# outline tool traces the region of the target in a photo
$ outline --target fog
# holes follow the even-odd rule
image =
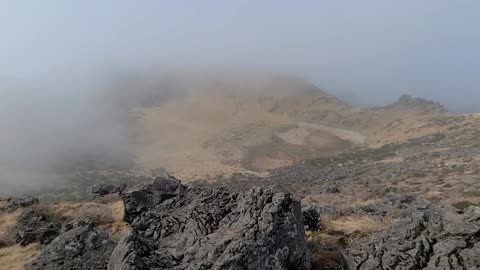
[[[72,79],[69,83],[59,81],[32,85],[10,86],[2,92],[2,105],[0,109],[0,121],[1,125],[0,146],[0,193],[29,189],[50,188],[56,184],[63,184],[62,172],[80,167],[91,168],[89,162],[97,162],[96,167],[114,166],[127,157],[127,129],[125,119],[122,115],[113,111],[115,108],[109,103],[103,102],[98,92],[84,89],[93,86],[80,83]],[[76,94],[75,91],[82,91],[82,94]]]
[[[423,1],[202,1],[131,1],[121,0],[91,1],[46,1],[0,1],[0,150],[0,189],[4,191],[11,186],[31,185],[32,174],[39,178],[42,170],[55,166],[78,153],[99,156],[112,157],[123,151],[128,138],[124,116],[118,116],[114,105],[105,101],[104,91],[109,88],[109,75],[124,72],[163,68],[196,67],[221,70],[225,68],[272,70],[306,78],[325,90],[349,102],[364,106],[390,103],[403,93],[438,101],[454,112],[476,111],[480,102],[479,78],[480,63],[479,2],[435,0]],[[42,174],[48,181],[37,181],[38,185],[55,182],[55,175]]]

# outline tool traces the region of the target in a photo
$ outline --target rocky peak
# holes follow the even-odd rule
[[[404,95],[400,96],[396,103],[392,104],[395,105],[405,107],[413,109],[419,109],[423,111],[432,111],[439,112],[443,113],[447,111],[444,106],[439,103],[434,102],[423,98],[419,98],[413,97],[409,95]]]

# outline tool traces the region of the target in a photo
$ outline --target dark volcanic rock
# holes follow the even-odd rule
[[[8,212],[12,212],[18,209],[18,208],[22,208],[30,206],[39,204],[39,200],[35,197],[29,196],[21,196],[23,197],[12,198],[8,199],[8,206],[7,204],[6,209]]]
[[[21,215],[16,225],[16,242],[22,245],[27,245],[34,242],[38,242],[42,244],[47,244],[51,242],[54,238],[60,234],[61,227],[62,227],[61,223],[54,221],[51,216],[45,213],[40,209],[33,209]]]
[[[319,210],[313,207],[310,207],[310,208],[303,210],[304,225],[306,226],[308,230],[312,231],[316,231],[320,229],[321,226],[320,221],[320,215]]]
[[[108,235],[105,231],[93,229],[90,225],[75,227],[68,231],[60,235],[43,249],[41,255],[25,268],[29,270],[42,270],[47,269],[51,270],[62,269],[76,269],[81,270],[102,269],[106,269],[110,255],[114,247],[114,243],[109,239]]]
[[[178,179],[169,176],[167,177],[160,177],[155,179],[152,184],[142,184],[127,188],[123,191],[122,198],[124,203],[125,213],[124,218],[126,222],[132,223],[134,219],[141,214],[160,204],[167,199],[175,197],[184,193],[186,189],[186,187],[182,185]]]
[[[125,204],[125,218],[132,226],[131,231],[125,235],[115,249],[109,263],[109,270],[146,269],[272,269],[310,269],[310,255],[305,241],[300,202],[289,194],[279,193],[275,194],[270,190],[255,188],[245,194],[235,194],[221,188],[215,189],[187,188],[181,185],[179,181],[169,176],[155,179],[154,184],[136,186],[125,191],[122,196]]]
[[[333,186],[327,187],[325,191],[327,193],[339,193],[340,191],[338,187],[334,185]]]
[[[115,185],[98,184],[91,187],[91,192],[94,196],[96,198],[111,194],[120,194],[126,187],[126,185],[125,184],[117,186]]]
[[[432,270],[436,269],[455,270],[465,269],[469,270],[480,269],[480,212],[480,208],[470,207],[463,215],[448,209],[440,209],[430,205],[418,205],[409,210],[410,215],[407,219],[396,224],[388,230],[353,242],[347,251],[347,258],[349,259],[350,269],[367,270],[372,269],[427,269]]]

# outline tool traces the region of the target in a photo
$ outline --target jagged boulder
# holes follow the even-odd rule
[[[467,270],[480,269],[480,211],[479,207],[471,207],[464,213],[457,213],[451,209],[435,207],[431,205],[421,205],[418,207],[409,209],[409,217],[395,225],[387,231],[375,234],[352,243],[347,250],[346,257],[349,261],[350,269],[366,270],[383,269],[401,270],[414,269],[423,269],[432,270],[436,269],[453,270]]]
[[[46,244],[50,243],[53,239],[59,235],[62,227],[61,223],[56,221],[47,213],[43,209],[35,208],[22,214],[17,222],[15,230],[16,230],[16,242],[24,246],[34,242],[38,242],[41,244]]]
[[[112,185],[102,184],[98,184],[91,187],[91,193],[93,194],[94,198],[96,198],[111,194],[120,194],[126,187],[126,185],[125,184],[119,185]]]
[[[256,269],[272,270],[310,269],[310,255],[304,237],[304,229],[300,201],[289,194],[277,193],[259,188],[255,188],[245,194],[232,193],[222,188],[213,189],[187,188],[173,177],[162,177],[156,179],[152,185],[141,185],[125,190],[122,195],[125,207],[125,220],[131,224],[131,231],[122,238],[111,256],[108,269],[113,270],[146,269]]]
[[[27,270],[42,270],[47,269],[51,270],[70,269],[86,270],[97,269],[106,269],[109,258],[115,245],[113,241],[109,239],[108,233],[102,230],[95,229],[89,225],[83,225],[81,223],[57,237],[41,251],[41,255],[26,267]]]
[[[6,209],[8,212],[12,212],[18,209],[18,208],[22,208],[34,205],[38,205],[40,203],[39,202],[38,198],[31,196],[21,196],[23,197],[9,198],[8,201],[8,206],[7,204]]]
[[[122,195],[122,199],[124,203],[125,213],[124,217],[125,221],[132,223],[135,218],[143,213],[148,211],[159,204],[168,199],[173,198],[184,193],[186,189],[177,178],[169,176],[164,177],[159,177],[153,180],[152,184],[141,184],[125,189]]]

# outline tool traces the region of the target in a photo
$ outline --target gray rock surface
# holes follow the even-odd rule
[[[49,215],[45,213],[40,209],[36,208],[26,212],[22,214],[17,222],[16,227],[16,242],[22,245],[27,245],[34,242],[38,242],[41,244],[47,244],[51,242],[54,238],[60,234],[61,227],[62,227],[61,223],[57,222]]]
[[[35,197],[31,196],[21,196],[23,197],[9,198],[8,201],[8,206],[7,204],[6,209],[8,212],[12,212],[18,209],[18,208],[22,208],[34,205],[38,205],[39,204],[39,200]]]
[[[73,269],[80,270],[103,269],[107,268],[108,261],[114,247],[115,243],[111,241],[105,231],[95,229],[91,226],[85,225],[80,225],[60,235],[56,238],[42,250],[41,255],[26,267],[27,270],[47,270]]]
[[[91,193],[93,194],[94,198],[96,198],[111,194],[120,194],[126,187],[126,185],[125,184],[121,185],[114,185],[102,184],[98,184],[91,187]]]
[[[142,269],[252,269],[276,270],[310,269],[310,255],[304,237],[304,230],[300,202],[289,194],[279,193],[274,194],[271,190],[255,188],[244,194],[233,193],[221,188],[214,189],[188,188],[181,185],[179,181],[171,177],[157,178],[152,185],[141,185],[125,190],[122,196],[125,204],[125,218],[131,225],[132,229],[117,245],[111,257],[108,269],[113,270]]]
[[[423,202],[417,201],[408,212],[410,216],[384,232],[378,233],[354,242],[347,250],[346,257],[349,261],[350,269],[362,270],[379,269],[394,269],[398,270],[417,269],[432,270],[436,269],[453,270],[469,270],[480,269],[480,207],[471,207],[464,213],[457,213],[449,208],[438,208]]]

